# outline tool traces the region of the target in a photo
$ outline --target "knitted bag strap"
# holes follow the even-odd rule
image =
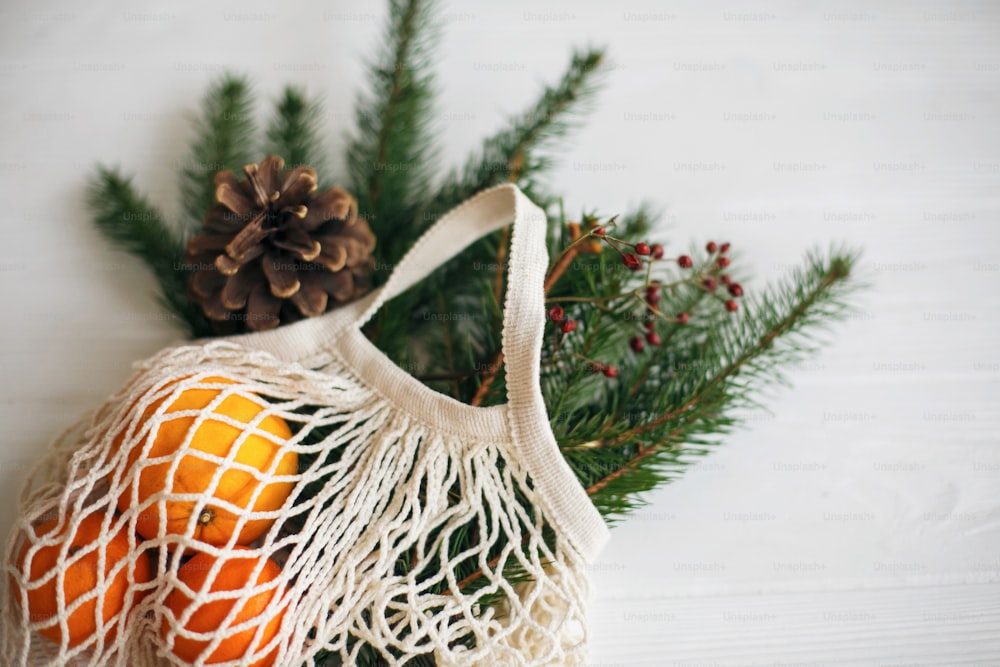
[[[482,192],[440,219],[415,244],[399,263],[383,288],[360,304],[355,326],[362,326],[384,302],[404,292],[476,240],[513,222],[503,319],[502,348],[507,380],[507,396],[514,441],[537,487],[548,503],[557,527],[565,531],[588,562],[596,556],[608,539],[608,529],[560,452],[552,432],[541,389],[539,371],[545,322],[544,281],[548,265],[545,213],[512,184],[504,184]]]
[[[543,211],[526,197],[515,185],[505,184],[481,192],[443,216],[422,235],[399,262],[384,287],[356,303],[355,310],[360,311],[354,325],[361,326],[371,318],[381,305],[412,287],[475,241],[513,222],[513,236],[508,269],[508,293],[504,315],[504,330],[515,327],[525,330],[526,336],[541,337],[544,324],[543,294],[533,288],[542,289],[547,263],[545,244],[546,217]],[[510,351],[505,340],[503,349],[506,358]],[[516,240],[519,235],[527,236],[521,241]]]
[[[286,360],[299,360],[337,339],[343,328],[363,326],[385,302],[407,290],[478,239],[513,222],[507,286],[503,318],[502,345],[507,381],[507,407],[515,447],[548,507],[551,520],[557,529],[563,531],[586,560],[593,560],[609,538],[608,529],[560,451],[553,435],[542,394],[539,373],[545,322],[544,283],[548,262],[545,213],[511,183],[485,190],[449,212],[427,230],[400,261],[384,286],[364,297],[326,315],[267,332],[233,338],[251,346],[268,351]]]

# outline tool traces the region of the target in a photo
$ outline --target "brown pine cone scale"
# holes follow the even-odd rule
[[[197,303],[220,332],[269,329],[283,323],[318,315],[367,292],[375,238],[365,220],[357,217],[357,201],[342,188],[333,187],[318,193],[316,170],[304,165],[285,171],[283,159],[271,155],[258,164],[245,165],[242,180],[229,170],[215,175],[216,201],[206,216],[202,231],[187,242],[186,260],[194,270],[188,288],[189,297]]]

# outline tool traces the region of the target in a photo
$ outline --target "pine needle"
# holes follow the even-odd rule
[[[742,317],[705,331],[682,335],[670,346],[660,347],[653,361],[655,372],[645,377],[638,391],[625,400],[600,401],[575,407],[569,420],[583,425],[575,430],[563,430],[563,446],[587,441],[590,446],[565,449],[564,454],[599,509],[609,521],[642,505],[643,500],[636,495],[676,478],[688,464],[704,454],[738,423],[733,414],[737,409],[755,406],[767,388],[782,381],[781,369],[801,360],[819,348],[818,334],[849,311],[845,298],[861,286],[849,277],[859,255],[854,251],[833,249],[827,253],[812,251],[803,265],[784,280],[742,300]],[[557,395],[546,397],[558,402],[562,391],[559,384],[550,382],[546,386]],[[600,408],[608,409],[601,419]],[[627,371],[620,377],[631,379]]]
[[[511,119],[508,127],[486,140],[480,152],[470,156],[464,168],[451,174],[437,192],[422,204],[422,211],[407,209],[405,214],[390,218],[389,234],[379,236],[380,250],[387,267],[392,266],[418,235],[450,208],[483,189],[502,182],[519,179],[537,201],[545,201],[531,187],[533,182],[550,164],[540,153],[557,146],[557,140],[573,128],[580,112],[585,110],[595,91],[603,50],[586,50],[575,53],[567,70],[556,85],[545,88],[538,100],[523,113]],[[497,273],[504,269],[498,261],[500,234],[494,234],[470,246],[406,295],[383,307],[368,334],[387,355],[402,366],[413,367],[415,358],[431,356],[426,351],[439,343],[434,318],[420,320],[416,315],[425,314],[477,311],[451,338],[462,348],[454,354],[470,368],[475,364],[488,364],[498,351],[491,344],[499,324],[499,300],[486,294],[487,288],[497,292]],[[480,384],[474,381],[462,384],[462,400],[472,401]],[[454,373],[461,369],[436,367],[426,370],[430,373]],[[400,338],[396,332],[403,328],[409,329],[412,335]],[[494,271],[474,270],[470,276],[469,267],[494,267]],[[415,176],[410,168],[399,175],[402,179]],[[503,387],[500,383],[490,389],[500,395]]]
[[[381,257],[388,266],[394,264],[409,246],[414,215],[418,203],[427,193],[435,155],[429,123],[432,114],[434,93],[430,65],[435,32],[432,19],[435,2],[431,0],[390,0],[389,19],[380,56],[368,66],[371,90],[360,98],[356,106],[357,130],[348,147],[348,160],[352,192],[358,198],[360,215],[366,218],[379,240]],[[377,271],[376,279],[384,277]]]
[[[288,167],[306,165],[314,167],[321,176],[324,174],[324,162],[321,156],[320,120],[322,116],[322,108],[317,100],[310,99],[301,87],[287,86],[278,102],[273,116],[267,129],[267,140],[264,153],[278,155],[284,159]]]
[[[193,121],[196,132],[188,157],[181,170],[181,195],[187,217],[186,233],[200,226],[209,208],[214,202],[215,185],[212,179],[215,173],[222,170],[239,171],[246,163],[259,161],[253,151],[255,124],[253,118],[253,100],[249,83],[246,78],[227,74],[211,85],[202,102],[201,112]]]
[[[161,213],[135,190],[130,178],[123,176],[119,170],[100,166],[91,178],[87,191],[87,203],[94,223],[104,236],[117,246],[144,261],[153,273],[159,284],[158,300],[182,320],[193,335],[208,335],[210,327],[199,309],[187,299],[185,292],[187,273],[184,266],[184,245],[165,223]]]
[[[431,220],[478,192],[491,186],[511,180],[528,181],[545,171],[552,164],[540,155],[544,150],[558,147],[557,139],[564,137],[573,126],[580,113],[588,108],[598,88],[600,67],[605,53],[599,48],[575,52],[566,71],[556,85],[546,87],[537,101],[519,115],[511,118],[507,127],[487,139],[478,153],[470,157],[462,169],[454,171],[448,176],[428,205],[424,219]]]

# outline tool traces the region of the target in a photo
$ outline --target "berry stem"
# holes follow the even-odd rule
[[[672,323],[680,323],[680,319],[675,317],[671,317],[662,312],[660,309],[642,298],[636,294],[635,297],[646,309],[657,317],[665,321]]]
[[[570,243],[553,262],[547,274],[544,285],[547,294],[567,269],[572,261],[580,251],[580,244],[595,237],[600,238],[605,238],[604,236],[596,235],[593,228]],[[616,224],[617,216],[613,216],[604,227],[600,227],[599,229]]]
[[[640,297],[641,302],[646,303],[640,296],[651,284],[648,274],[647,279],[645,283],[634,289],[621,293],[599,297],[565,296],[547,298],[545,303],[567,303],[571,302],[580,303],[587,303],[595,305],[612,302],[621,299],[627,299],[633,297]],[[658,283],[662,289],[674,290],[677,286],[693,282],[698,277],[692,278],[690,277],[670,283]]]

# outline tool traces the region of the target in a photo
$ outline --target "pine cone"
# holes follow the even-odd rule
[[[187,245],[186,261],[195,269],[188,288],[189,297],[198,304],[220,332],[267,329],[306,317],[316,316],[367,291],[375,239],[366,221],[357,217],[357,202],[347,191],[335,187],[316,194],[317,180],[315,169],[302,165],[284,173],[284,160],[271,155],[259,163],[244,166],[245,179],[240,180],[229,170],[215,174],[217,203],[209,210],[201,233],[191,238]]]

